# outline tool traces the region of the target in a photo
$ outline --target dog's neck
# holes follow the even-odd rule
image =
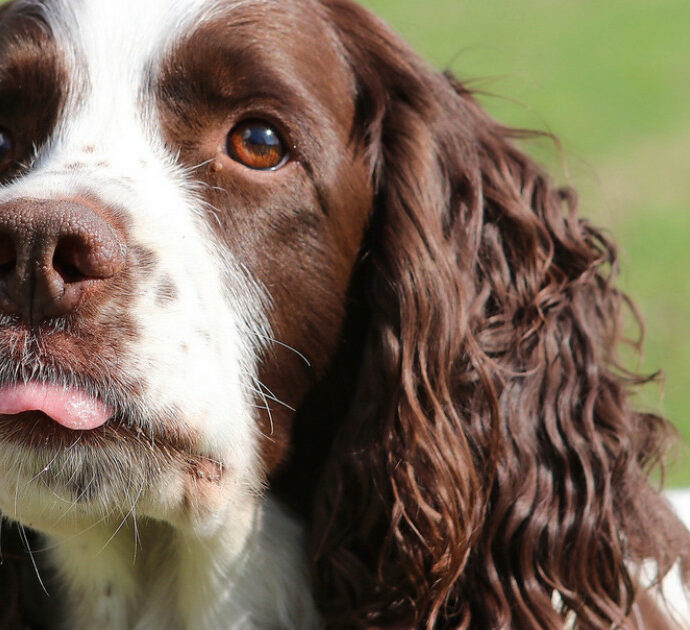
[[[123,523],[99,524],[78,535],[69,537],[49,537],[53,562],[66,589],[70,614],[68,627],[75,629],[141,630],[155,628],[175,630],[243,628],[316,628],[318,624],[307,573],[300,528],[272,499],[265,499],[250,508],[234,510],[230,516],[231,522],[214,535],[203,538],[186,534],[166,524],[150,520],[128,520]]]

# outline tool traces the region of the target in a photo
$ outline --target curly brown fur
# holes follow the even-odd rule
[[[654,560],[662,576],[678,558],[688,567],[690,536],[648,480],[649,469],[661,459],[671,428],[663,418],[633,410],[629,394],[646,379],[621,370],[615,361],[626,297],[615,287],[616,250],[604,233],[579,216],[574,191],[553,186],[542,170],[512,144],[521,134],[491,121],[463,85],[429,70],[381,24],[355,5],[337,0],[327,5],[358,85],[357,116],[352,138],[367,156],[376,185],[374,214],[350,291],[351,310],[339,355],[322,387],[300,410],[297,421],[297,450],[290,469],[275,484],[307,514],[312,508],[311,541],[318,595],[330,627],[523,629],[562,628],[568,614],[575,614],[577,629],[633,628],[639,564]],[[305,490],[318,462],[324,468],[313,502]]]

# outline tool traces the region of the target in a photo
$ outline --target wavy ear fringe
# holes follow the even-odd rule
[[[352,307],[342,351],[320,396],[303,407],[297,421],[307,440],[321,433],[333,441],[316,494],[311,530],[318,594],[330,627],[408,628],[561,629],[569,615],[578,628],[632,628],[639,562],[654,560],[662,574],[690,548],[690,536],[647,480],[648,468],[660,460],[669,429],[664,419],[632,411],[628,391],[645,380],[615,367],[620,312],[627,299],[612,285],[617,254],[604,234],[576,215],[576,198],[571,190],[553,188],[544,174],[510,143],[516,134],[490,120],[461,85],[427,69],[387,29],[359,7],[337,1],[328,5],[359,83],[358,118],[353,138],[368,154],[377,189],[373,222],[352,287]]]

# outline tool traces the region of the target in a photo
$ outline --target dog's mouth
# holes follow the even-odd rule
[[[183,411],[170,404],[157,407],[148,402],[142,381],[122,371],[117,355],[106,344],[101,348],[90,347],[89,357],[73,335],[63,331],[37,333],[17,328],[0,328],[0,491],[4,491],[5,510],[10,512],[29,495],[56,502],[54,508],[80,504],[80,513],[99,514],[130,509],[141,502],[161,519],[182,504],[186,491],[196,497],[200,488],[219,486],[226,475],[220,459],[200,449],[200,434],[188,427]]]
[[[93,502],[118,509],[135,504],[147,488],[154,488],[164,479],[188,478],[194,480],[193,488],[202,484],[219,485],[223,477],[223,463],[199,453],[192,435],[181,431],[174,417],[149,418],[149,426],[131,416],[118,404],[105,401],[94,384],[81,386],[53,381],[29,381],[0,384],[0,453],[7,446],[6,454],[22,462],[9,477],[21,474],[24,481],[22,493],[31,486],[49,491],[51,496],[62,497],[69,504],[89,505]],[[118,401],[122,395],[121,391],[112,397]]]
[[[27,382],[7,385],[0,387],[0,415],[13,416],[29,412],[41,412],[48,418],[65,428],[76,431],[88,431],[102,426],[114,416],[114,410],[104,402],[80,389],[48,383]]]
[[[137,414],[136,409],[140,407],[134,393],[121,383],[117,387],[113,382],[107,389],[87,376],[71,373],[69,378],[43,373],[40,380],[23,379],[0,382],[0,440],[43,452],[71,448],[75,452],[86,448],[92,457],[98,457],[114,447],[121,453],[124,449],[132,451],[171,452],[195,457],[194,437],[182,430],[174,409],[145,417]],[[76,443],[80,448],[73,448]]]

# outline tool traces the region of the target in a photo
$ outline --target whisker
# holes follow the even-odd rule
[[[187,174],[191,174],[203,167],[215,161],[215,158],[210,158],[199,163],[193,166],[183,168],[183,172]]]
[[[47,590],[43,581],[41,575],[28,539],[24,525],[20,522],[18,522],[20,537],[25,548],[29,555],[35,574],[42,589],[46,596],[51,597]]]
[[[115,538],[118,533],[126,523],[129,517],[133,515],[136,505],[140,498],[143,493],[144,487],[143,483],[140,489],[130,508],[124,516],[119,525],[114,532],[108,539],[99,551],[99,553],[103,552],[111,541]]]
[[[42,475],[49,470],[52,465],[59,456],[65,454],[61,451],[57,451],[53,457],[48,464],[47,464],[37,473],[29,480],[24,484],[24,488],[37,479]],[[80,440],[82,436],[78,436],[76,440],[64,451],[69,452]]]
[[[261,390],[256,390],[258,389],[252,387],[248,387],[249,390],[259,394],[264,398],[264,401],[269,400],[273,401],[293,412],[297,410],[290,405],[277,398],[271,391],[271,390],[262,383],[257,379],[255,379]]]
[[[310,362],[305,355],[293,347],[270,336],[250,330],[249,333],[257,337],[269,342],[273,343],[286,349],[291,351],[304,361],[307,367],[312,367]]]
[[[262,389],[258,390],[250,387],[249,389],[259,394],[263,400],[267,413],[269,421],[270,427],[270,436],[272,436],[274,432],[274,426],[272,414],[268,401]],[[258,379],[254,379],[259,385],[261,388],[261,384]]]

